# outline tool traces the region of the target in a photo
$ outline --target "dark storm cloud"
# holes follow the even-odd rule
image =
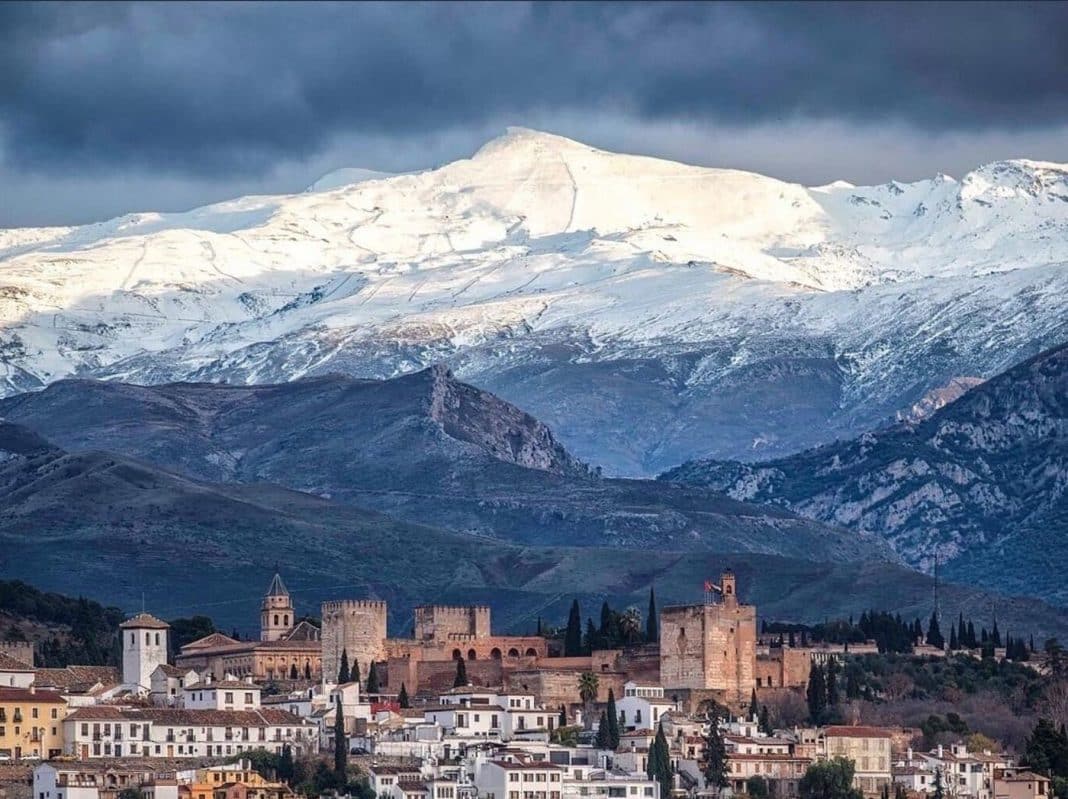
[[[797,120],[904,124],[926,131],[1020,130],[1068,123],[1068,4],[818,5],[397,4],[72,4],[0,5],[0,129],[8,167],[28,172],[148,169],[195,175],[251,175],[282,159],[310,158],[338,136],[401,136],[428,130],[486,125],[491,120],[542,112],[622,115],[642,121],[703,120],[738,126]]]

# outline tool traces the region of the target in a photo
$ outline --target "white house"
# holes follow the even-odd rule
[[[480,799],[562,799],[563,769],[559,766],[544,761],[522,760],[492,760],[484,762],[479,768],[475,777],[475,781]]]
[[[182,689],[199,681],[199,676],[194,669],[183,668],[167,664],[160,664],[152,673],[150,677],[150,697],[155,705],[172,707],[181,704]]]
[[[181,707],[193,710],[255,710],[261,707],[261,688],[250,680],[242,681],[232,679],[217,681],[210,680],[210,676],[202,680],[183,687],[182,691]]]
[[[664,690],[660,685],[641,684],[631,681],[624,684],[624,696],[615,702],[620,719],[620,729],[627,730],[656,729],[662,715],[674,709],[676,703],[664,697]]]
[[[29,688],[34,682],[35,669],[5,653],[0,652],[0,687]]]

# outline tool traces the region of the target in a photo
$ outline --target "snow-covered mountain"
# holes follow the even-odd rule
[[[467,159],[431,171],[387,177],[361,170],[335,172],[299,195],[243,198],[177,214],[143,213],[83,227],[0,231],[0,346],[5,394],[16,393],[77,373],[147,383],[184,379],[267,382],[332,371],[384,378],[446,360],[461,378],[494,391],[549,423],[573,453],[614,473],[651,473],[695,456],[754,459],[784,453],[874,426],[960,376],[986,378],[1068,337],[1068,166],[1023,160],[990,164],[964,176],[859,188],[841,182],[813,189],[754,174],[604,152],[557,136],[514,128]]]

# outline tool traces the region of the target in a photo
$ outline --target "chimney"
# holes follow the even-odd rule
[[[943,745],[939,744],[937,748],[937,756],[939,760],[943,759],[944,755],[944,750]]]
[[[913,750],[911,746],[907,748],[906,757],[906,761],[907,765],[911,765],[913,760]]]

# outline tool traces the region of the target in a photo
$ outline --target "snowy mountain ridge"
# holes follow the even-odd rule
[[[964,176],[862,187],[839,183],[812,189],[747,172],[689,166],[653,158],[607,153],[558,136],[513,128],[466,159],[424,172],[386,177],[363,170],[333,172],[301,194],[239,198],[178,214],[142,213],[81,227],[0,231],[0,353],[4,394],[33,389],[73,374],[149,383],[180,379],[265,382],[336,370],[384,378],[446,359],[462,378],[489,388],[549,422],[578,456],[621,473],[649,473],[694,456],[753,457],[799,448],[885,419],[961,375],[989,376],[1068,336],[1068,166],[1025,160],[991,163]],[[651,414],[658,422],[622,447],[614,438]],[[746,386],[769,404],[764,411],[738,407]],[[810,396],[790,398],[790,385]]]

